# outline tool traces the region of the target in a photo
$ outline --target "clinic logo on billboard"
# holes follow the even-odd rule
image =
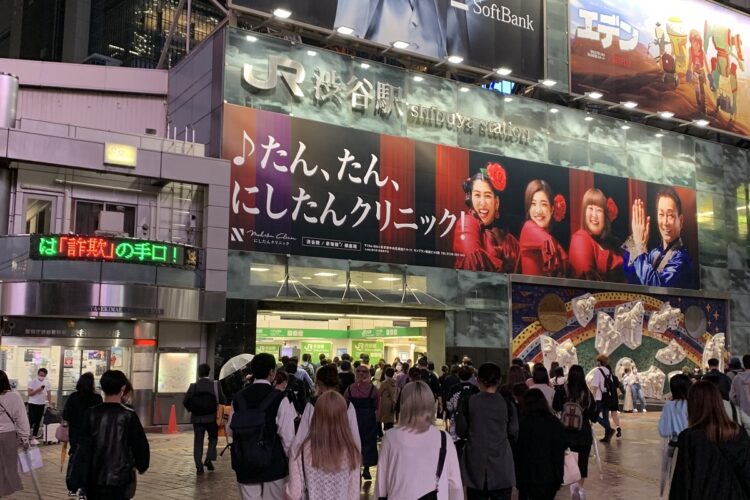
[[[472,0],[472,5],[465,4],[458,0],[452,0],[451,4],[453,7],[468,11],[470,6],[472,13],[483,16],[483,17],[514,26],[518,28],[534,32],[535,31],[534,24],[535,20],[528,14],[522,15],[515,14],[510,8],[504,5],[500,6],[493,2],[488,4],[486,0]]]

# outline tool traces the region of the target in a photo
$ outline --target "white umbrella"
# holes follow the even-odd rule
[[[254,355],[252,354],[245,354],[243,353],[232,358],[227,361],[221,368],[219,376],[219,380],[222,380],[243,369],[253,359]]]

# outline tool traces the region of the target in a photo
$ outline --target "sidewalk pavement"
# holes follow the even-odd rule
[[[658,488],[660,470],[662,442],[656,431],[659,413],[652,412],[645,414],[621,414],[623,433],[622,439],[613,438],[610,444],[599,444],[603,462],[604,476],[601,480],[595,459],[592,454],[589,469],[590,476],[584,484],[588,500],[606,499],[610,500],[659,499]],[[188,431],[177,434],[148,434],[151,447],[151,466],[147,473],[138,477],[136,499],[153,500],[177,500],[207,498],[220,498],[224,500],[239,500],[239,494],[230,462],[229,450],[216,461],[216,470],[196,477],[192,454],[192,432]],[[68,499],[63,476],[65,467],[60,471],[61,444],[42,446],[44,465],[38,472],[44,500]],[[23,476],[25,490],[9,497],[15,500],[33,500],[37,498],[29,474]],[[361,500],[375,500],[374,481],[363,483]],[[558,493],[557,500],[570,499],[569,489],[565,488]],[[219,442],[219,452],[226,443],[223,436]],[[599,436],[603,435],[602,428],[595,426]]]

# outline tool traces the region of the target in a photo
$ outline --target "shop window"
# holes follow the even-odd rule
[[[54,221],[53,223],[55,198],[47,197],[29,196],[26,198],[25,215],[25,233],[30,234],[48,234],[54,232]]]
[[[104,203],[76,200],[75,205],[75,223],[74,230],[77,234],[90,235],[97,234],[97,231],[104,231],[110,233],[121,233],[124,235],[135,236],[135,207],[127,205],[112,203]],[[116,216],[110,214],[122,214],[121,219]],[[105,217],[101,212],[106,212]]]

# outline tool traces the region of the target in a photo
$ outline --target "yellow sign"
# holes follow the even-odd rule
[[[137,148],[130,145],[111,143],[105,143],[105,154],[104,163],[110,165],[124,166],[131,167],[135,167],[137,163]]]

